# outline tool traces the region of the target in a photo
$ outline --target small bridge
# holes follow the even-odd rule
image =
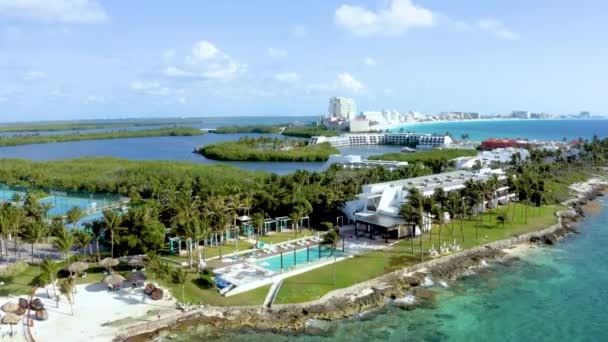
[[[201,128],[200,130],[206,133],[212,133],[216,132],[216,128]]]

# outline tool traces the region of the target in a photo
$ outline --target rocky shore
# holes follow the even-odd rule
[[[314,330],[314,321],[331,321],[351,318],[365,312],[379,308],[391,302],[406,310],[421,306],[433,304],[435,292],[422,287],[430,278],[444,280],[456,278],[471,268],[479,266],[488,261],[509,257],[504,250],[520,244],[529,243],[552,245],[568,234],[575,233],[577,224],[585,215],[585,207],[595,198],[603,195],[608,186],[607,180],[595,178],[584,183],[572,185],[572,189],[576,197],[564,203],[569,208],[556,213],[557,223],[547,229],[520,235],[428,261],[357,284],[347,288],[332,291],[318,300],[300,304],[276,305],[270,308],[256,307],[213,307],[204,305],[179,315],[126,329],[122,335],[117,337],[116,341],[141,341],[150,339],[169,327],[174,331],[193,325],[205,324],[223,329],[254,328],[260,330],[279,331],[287,333]]]

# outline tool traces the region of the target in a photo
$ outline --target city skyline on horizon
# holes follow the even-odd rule
[[[608,71],[603,65],[608,49],[602,42],[602,34],[608,26],[600,14],[608,5],[599,1],[584,1],[584,5],[561,1],[528,3],[520,0],[489,4],[480,0],[465,1],[461,4],[445,3],[438,0],[351,0],[313,1],[306,4],[287,4],[273,0],[263,1],[269,5],[185,2],[179,7],[166,7],[141,1],[52,0],[41,2],[0,0],[0,122],[138,118],[248,116],[317,116],[325,113],[330,96],[353,97],[361,110],[390,110],[435,113],[454,111],[478,112],[482,115],[503,115],[517,109],[558,114],[573,114],[589,110],[595,117],[608,114],[608,104],[603,97]]]

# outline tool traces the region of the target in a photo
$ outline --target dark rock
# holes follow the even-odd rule
[[[23,298],[19,298],[18,303],[19,306],[24,309],[28,309],[29,308],[29,304],[28,300]]]

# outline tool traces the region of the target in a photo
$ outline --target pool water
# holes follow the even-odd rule
[[[281,254],[256,261],[256,265],[277,273],[282,269],[286,269],[316,261],[329,257],[333,257],[334,253],[328,246],[323,246],[319,245],[311,247],[307,249],[302,249],[295,252],[295,258],[294,256],[294,252],[284,252]],[[342,255],[341,250],[337,249],[335,253],[338,258]]]
[[[68,211],[74,207],[78,207],[85,211],[95,211],[112,204],[112,201],[100,199],[60,196],[50,196],[40,200],[40,204],[51,204],[52,206],[48,213],[49,217],[66,215]]]

